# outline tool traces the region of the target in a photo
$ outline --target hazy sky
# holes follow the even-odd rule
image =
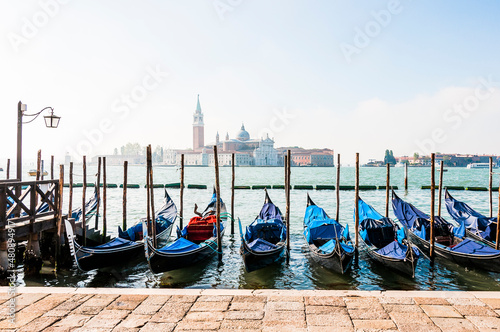
[[[343,154],[344,160],[352,160],[356,152],[360,152],[362,161],[372,158],[382,159],[385,149],[393,149],[395,155],[410,155],[415,152],[484,153],[500,154],[498,146],[498,129],[500,122],[500,3],[496,1],[295,1],[291,0],[81,1],[76,0],[10,1],[2,0],[0,14],[1,55],[0,104],[3,142],[0,146],[0,160],[15,159],[17,106],[19,100],[27,104],[29,114],[51,105],[62,119],[58,130],[46,129],[41,118],[24,126],[24,159],[34,157],[38,148],[61,159],[67,151],[75,155],[109,153],[128,142],[159,145],[169,148],[192,147],[192,118],[198,93],[205,118],[205,143],[214,142],[217,130],[223,138],[227,132],[233,138],[243,122],[253,138],[269,133],[278,146],[327,147]]]

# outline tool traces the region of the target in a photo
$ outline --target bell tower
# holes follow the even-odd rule
[[[193,116],[193,151],[200,151],[204,146],[204,130],[203,113],[202,113],[199,99],[199,95],[198,93],[197,103],[197,107],[195,112]]]

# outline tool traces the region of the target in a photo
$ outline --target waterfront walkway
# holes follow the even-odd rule
[[[7,316],[9,296],[7,287],[0,287],[0,330],[25,331],[170,331],[193,330],[302,331],[370,331],[391,330],[414,331],[487,331],[500,329],[500,292],[374,291],[318,291],[179,289],[65,288],[18,288],[16,299],[16,324],[12,324]]]

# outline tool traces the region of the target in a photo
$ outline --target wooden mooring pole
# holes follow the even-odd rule
[[[404,181],[405,191],[408,191],[408,163],[405,163],[405,172]]]
[[[499,241],[500,229],[499,225],[500,219],[500,186],[499,184],[498,201],[498,208],[497,219],[496,236],[496,240],[495,247],[497,251],[499,248]]]
[[[287,183],[288,181],[286,188],[286,220],[287,226],[286,224],[287,230],[287,251],[289,254],[291,245],[290,244],[290,233],[291,233],[290,229],[291,225],[290,218],[290,208],[291,210],[290,202],[290,198],[291,176],[291,150],[287,150]]]
[[[51,155],[51,180],[54,180],[54,157],[55,156]]]
[[[152,232],[153,244],[154,248],[157,248],[156,227],[156,219],[154,201],[154,179],[153,175],[152,154],[152,149],[150,144],[149,146],[149,178],[150,186],[148,189],[150,193],[150,204],[151,212],[152,228]]]
[[[10,179],[10,159],[7,159],[6,175],[6,179]]]
[[[87,242],[86,231],[86,185],[87,187],[86,174],[87,170],[86,169],[86,156],[83,156],[83,178],[82,199],[82,212],[81,216],[82,224],[81,222],[82,228],[83,240],[83,244],[85,247]]]
[[[183,200],[184,190],[184,154],[181,154],[181,170],[180,189],[180,228],[182,231],[183,227],[183,212],[184,204]]]
[[[37,157],[37,162],[36,177],[36,181],[39,181],[41,176],[41,150],[38,150]]]
[[[57,203],[56,205],[57,209],[56,215],[57,219],[57,231],[56,235],[55,262],[55,270],[59,270],[59,264],[61,257],[60,252],[61,254],[61,238],[62,230],[61,230],[63,215],[62,211],[63,199],[64,175],[64,165],[60,165],[59,186],[58,188]],[[53,162],[53,156],[52,159]],[[53,171],[53,166],[52,169]]]
[[[356,164],[355,185],[355,242],[356,250],[358,247],[358,240],[359,220],[359,153],[356,153]]]
[[[69,193],[68,212],[68,218],[71,218],[72,216],[72,211],[73,193],[73,162],[70,162],[69,167]]]
[[[102,161],[101,157],[98,157],[97,179],[96,188],[97,198],[97,202],[95,220],[95,230],[99,229],[98,223],[99,219],[99,214],[101,202],[100,188],[101,180],[101,175]]]
[[[128,171],[128,161],[124,161],[124,171],[123,190],[123,201],[122,205],[123,209],[123,221],[122,225],[123,231],[127,231],[127,193],[128,177],[127,179]]]
[[[235,153],[232,153],[231,162],[232,171],[231,192],[231,235],[234,235],[234,225],[235,221],[234,210],[235,187]]]
[[[434,233],[435,203],[435,153],[431,153],[431,198],[430,225],[430,247],[429,256],[432,260],[433,259],[434,255]]]
[[[341,158],[339,153],[337,156],[337,166],[336,185],[336,221],[339,222],[339,217],[340,201],[340,197],[339,193],[340,193],[339,189],[340,183],[340,172],[341,162],[340,164]]]
[[[490,218],[492,218],[493,214],[493,186],[493,158],[491,157],[489,157],[489,204]]]
[[[385,217],[388,218],[389,218],[389,197],[390,179],[390,165],[388,162],[386,165],[386,187],[386,198],[385,213]]]
[[[102,242],[104,243],[106,242],[107,228],[107,186],[106,157],[103,157],[102,160],[103,180],[103,216],[102,220],[103,224],[102,235]]]
[[[150,148],[148,145],[146,155],[147,153],[146,160],[147,158],[146,169],[146,176],[147,206],[147,231],[149,236],[151,237],[152,235],[152,225],[150,209],[150,200],[151,200],[149,188],[150,186],[150,178],[149,174],[150,160]]]
[[[217,147],[218,146],[214,145],[214,154],[215,174],[216,196],[216,216],[217,238],[217,244],[218,258],[220,262],[222,259],[222,240],[221,236],[220,213],[220,194],[219,175],[219,171],[218,156]]]
[[[438,196],[439,194],[438,201],[438,215],[440,218],[441,214],[442,198],[443,182],[443,176],[444,168],[443,161],[441,161],[440,164],[440,174],[439,187],[439,191]]]

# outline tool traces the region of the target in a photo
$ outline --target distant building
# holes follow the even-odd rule
[[[327,167],[334,166],[334,154],[333,150],[329,149],[306,149],[295,147],[283,147],[278,149],[283,156],[287,150],[291,150],[291,162],[292,166],[312,166]]]

